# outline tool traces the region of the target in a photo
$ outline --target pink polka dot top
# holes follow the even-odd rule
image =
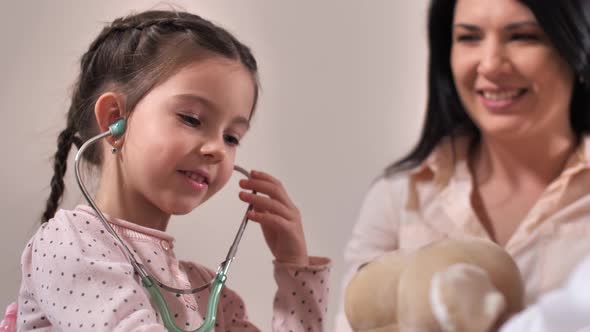
[[[90,207],[82,205],[71,211],[59,210],[53,219],[42,225],[26,246],[21,259],[22,279],[18,297],[17,331],[27,331],[39,329],[43,331],[166,331],[155,305],[119,245],[103,226]],[[329,259],[321,257],[311,257],[309,267],[274,262],[274,274],[278,287],[273,306],[273,331],[322,331],[328,293]],[[174,238],[163,232],[121,220],[110,218],[109,222],[136,257],[156,278],[169,285],[178,288],[187,288],[209,282],[214,276],[215,272],[196,263],[177,260],[173,250]],[[199,327],[205,318],[209,289],[193,294],[178,294],[162,291],[176,325],[186,330],[193,330]],[[226,286],[222,292],[218,308],[215,331],[261,331],[248,320],[246,308],[240,296]]]

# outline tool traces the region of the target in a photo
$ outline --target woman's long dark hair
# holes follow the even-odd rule
[[[429,62],[428,66],[428,98],[424,125],[417,145],[404,157],[387,168],[386,175],[417,166],[424,161],[427,157],[444,138],[452,138],[458,135],[467,135],[477,142],[480,138],[479,129],[467,114],[459,98],[453,79],[450,61],[452,41],[452,26],[456,0],[431,0],[428,17]],[[560,54],[573,70],[576,76],[571,104],[570,124],[577,137],[590,132],[590,0],[567,0],[563,1],[545,0],[521,0],[534,14],[539,24]]]

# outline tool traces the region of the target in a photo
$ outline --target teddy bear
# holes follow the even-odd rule
[[[492,241],[477,238],[457,239],[447,238],[413,250],[399,250],[388,253],[362,266],[349,282],[345,291],[345,313],[354,332],[483,332],[494,331],[511,316],[524,309],[524,290],[523,281],[518,268],[508,253]]]

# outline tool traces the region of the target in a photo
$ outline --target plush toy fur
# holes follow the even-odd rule
[[[487,332],[498,326],[512,315],[523,309],[524,290],[521,276],[515,263],[504,250],[491,241],[476,239],[453,240],[446,239],[431,244],[417,250],[407,251],[400,250],[386,254],[362,267],[353,278],[346,289],[345,298],[345,312],[354,332],[443,331],[448,332]]]

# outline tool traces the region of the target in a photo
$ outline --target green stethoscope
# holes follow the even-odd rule
[[[144,268],[135,258],[129,249],[110,225],[103,214],[89,194],[81,179],[79,168],[79,162],[83,153],[88,146],[107,136],[120,137],[125,131],[126,124],[125,119],[120,119],[109,127],[109,130],[95,136],[91,138],[82,145],[78,151],[75,158],[74,164],[76,180],[84,196],[96,213],[103,225],[112,236],[118,241],[131,264],[140,277],[143,285],[148,291],[156,304],[165,326],[169,331],[178,332],[187,332],[175,324],[167,305],[160,291],[157,286],[167,291],[179,294],[189,294],[196,293],[211,287],[205,320],[199,328],[193,331],[200,332],[208,332],[212,330],[215,324],[217,308],[221,292],[227,277],[227,273],[237,251],[237,248],[246,227],[248,219],[244,214],[241,224],[225,259],[219,266],[216,274],[214,278],[211,282],[195,288],[187,289],[179,289],[172,287],[166,285],[147,272]],[[235,164],[234,170],[249,178],[248,172]],[[253,208],[249,205],[247,211]]]

